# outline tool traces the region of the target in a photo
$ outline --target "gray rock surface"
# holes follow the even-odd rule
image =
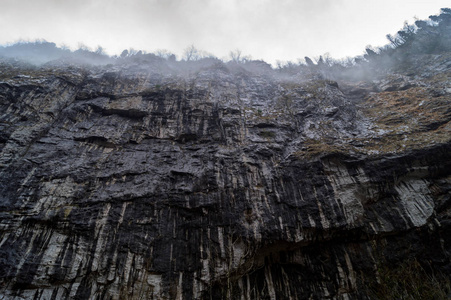
[[[364,299],[370,296],[372,283],[380,277],[379,266],[393,266],[410,257],[450,275],[451,225],[451,143],[450,67],[434,74],[429,61],[442,66],[450,56],[434,57],[422,57],[428,73],[422,77],[421,64],[414,79],[402,74],[393,74],[364,81],[332,81],[308,73],[285,76],[258,66],[213,64],[181,71],[170,65],[79,67],[3,68],[0,80],[0,299]]]

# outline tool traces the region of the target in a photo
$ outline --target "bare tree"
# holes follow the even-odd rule
[[[250,56],[244,56],[242,55],[242,51],[238,49],[237,49],[233,51],[230,51],[229,55],[232,61],[236,63],[243,63],[250,60]]]
[[[332,58],[329,52],[325,52],[327,53],[323,54],[323,58],[324,62],[327,66],[332,66],[337,63],[335,59]]]
[[[230,55],[231,60],[237,63],[239,63],[241,60],[241,52],[242,54],[241,50],[237,49],[233,51],[230,51],[229,55]]]
[[[175,57],[175,55],[167,50],[165,49],[158,49],[155,53],[155,55],[165,59],[169,59],[168,60],[173,56]]]
[[[199,50],[192,45],[190,46],[184,50],[183,59],[187,61],[193,61],[198,60],[201,58],[201,54]]]
[[[183,59],[186,61],[195,61],[200,60],[206,58],[216,58],[215,56],[205,51],[200,50],[194,47],[194,45],[192,45],[190,46],[184,50]]]

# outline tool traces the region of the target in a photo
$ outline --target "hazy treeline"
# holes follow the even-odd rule
[[[417,55],[424,54],[438,54],[446,52],[451,52],[451,8],[442,8],[439,15],[430,16],[428,20],[418,20],[413,24],[409,24],[405,22],[403,27],[394,35],[387,34],[388,44],[378,48],[367,46],[363,55],[355,57],[338,60],[332,58],[326,54],[314,59],[307,57],[302,61],[295,63],[291,62],[279,63],[278,68],[282,72],[297,73],[306,67],[313,69],[326,76],[337,77],[361,78],[366,76],[368,72],[388,70],[392,67],[398,67],[406,64]]]
[[[403,28],[394,35],[387,35],[388,44],[379,48],[367,46],[363,55],[357,57],[338,60],[333,58],[326,54],[313,59],[306,57],[295,62],[280,62],[274,67],[263,61],[252,60],[249,56],[243,55],[240,50],[231,51],[228,60],[224,61],[207,52],[198,49],[193,46],[186,48],[181,58],[166,50],[160,50],[153,53],[147,53],[141,50],[128,49],[123,51],[120,55],[108,56],[102,47],[93,50],[81,45],[78,50],[72,51],[66,47],[59,47],[54,43],[45,41],[21,42],[11,45],[0,47],[0,57],[16,59],[39,65],[46,64],[87,64],[102,65],[131,64],[162,63],[174,65],[200,67],[204,65],[218,64],[239,65],[251,71],[271,70],[283,74],[292,75],[302,72],[314,72],[332,77],[338,76],[343,77],[365,76],[365,72],[390,68],[391,66],[403,63],[412,56],[419,54],[436,54],[451,51],[451,8],[442,8],[439,15],[430,16],[428,20],[418,20],[413,24],[405,23]]]

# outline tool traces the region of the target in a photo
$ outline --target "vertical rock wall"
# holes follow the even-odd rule
[[[442,121],[439,127],[406,127],[402,133],[380,126],[382,116],[400,105],[375,110],[383,97],[398,97],[399,90],[384,91],[384,81],[376,88],[350,83],[338,83],[305,75],[282,79],[277,76],[211,66],[184,77],[161,71],[82,69],[40,71],[26,76],[6,77],[0,84],[0,295],[5,299],[360,299],[370,296],[381,265],[394,266],[408,258],[414,258],[436,270],[449,271],[451,163],[449,95],[423,99]],[[418,136],[418,143],[393,149],[394,141]],[[416,117],[413,112],[405,110],[405,118]],[[395,128],[407,121],[399,119]],[[423,134],[436,140],[421,139]]]

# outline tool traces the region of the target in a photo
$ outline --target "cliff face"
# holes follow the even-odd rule
[[[414,71],[398,71],[371,77],[363,81],[332,81],[321,75],[321,69],[309,73],[283,76],[258,64],[250,66],[213,64],[192,71],[176,72],[167,64],[132,66],[26,68],[3,61],[0,76],[0,295],[4,299],[357,299],[370,297],[384,280],[384,271],[414,260],[426,271],[450,274],[451,228],[451,104],[451,62],[449,54],[417,57]]]

